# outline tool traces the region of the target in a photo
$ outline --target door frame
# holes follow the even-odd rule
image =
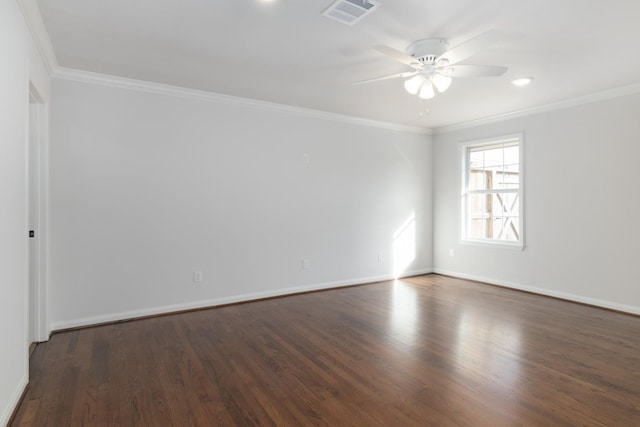
[[[27,150],[27,223],[29,228],[26,233],[30,230],[35,230],[35,236],[32,240],[28,235],[24,236],[29,240],[27,247],[28,255],[27,271],[28,279],[26,291],[28,295],[27,301],[28,341],[37,342],[43,342],[48,340],[50,335],[49,320],[49,282],[48,215],[49,209],[48,196],[49,192],[48,171],[48,107],[34,86],[30,83],[29,90],[29,120]]]

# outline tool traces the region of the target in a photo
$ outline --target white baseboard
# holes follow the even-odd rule
[[[150,316],[203,308],[213,307],[230,304],[313,291],[330,289],[390,280],[396,278],[390,275],[378,276],[315,284],[296,286],[253,293],[243,294],[213,299],[194,301],[186,303],[168,305],[114,313],[77,319],[64,320],[52,323],[50,329],[53,331],[86,326]],[[406,277],[432,273],[433,269],[422,269],[405,272],[401,277]]]
[[[0,426],[7,426],[9,421],[21,398],[28,383],[28,376],[24,375],[20,381],[10,400],[7,405],[4,409],[0,418]]]
[[[491,278],[462,273],[438,268],[434,268],[433,273],[445,275],[463,279],[467,279],[494,285],[520,290],[542,295],[604,308],[637,315],[640,315],[640,307],[626,305],[604,300],[592,298],[574,294],[556,291],[544,288],[519,284],[513,282],[496,280]]]

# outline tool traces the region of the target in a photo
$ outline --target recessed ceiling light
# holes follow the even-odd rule
[[[533,77],[521,77],[523,78],[518,78],[511,81],[512,84],[518,86],[525,86],[529,84],[533,79]]]

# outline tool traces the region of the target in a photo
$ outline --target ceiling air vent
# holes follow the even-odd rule
[[[372,0],[338,0],[325,10],[322,15],[327,17],[349,25],[352,25],[359,21],[378,7],[379,3]]]

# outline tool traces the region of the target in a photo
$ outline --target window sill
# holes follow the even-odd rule
[[[466,245],[483,247],[499,249],[503,249],[517,251],[524,251],[524,244],[521,242],[516,242],[512,243],[500,241],[482,240],[475,240],[461,239],[460,244]]]

